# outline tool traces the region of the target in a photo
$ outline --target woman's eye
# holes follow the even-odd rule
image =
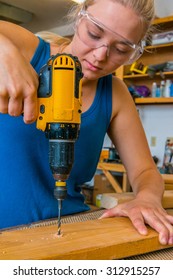
[[[116,47],[114,47],[118,53],[122,54],[126,54],[127,52]]]
[[[100,38],[100,36],[93,33],[89,31],[88,32],[89,37],[95,40],[99,40]]]
[[[115,51],[120,54],[123,55],[129,54],[130,50],[128,49],[118,48],[120,47],[114,46]]]

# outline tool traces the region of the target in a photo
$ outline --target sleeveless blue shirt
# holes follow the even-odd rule
[[[4,228],[17,225],[25,224],[44,219],[55,217],[58,215],[58,205],[53,193],[55,183],[49,166],[48,151],[48,140],[45,136],[45,132],[39,131],[36,127],[36,123],[30,124],[24,124],[22,116],[18,117],[13,117],[4,114],[0,114],[0,184],[1,188],[0,201],[0,228]],[[81,192],[80,185],[91,180],[95,173],[105,135],[109,126],[112,109],[112,75],[107,76],[99,79],[95,97],[92,105],[86,112],[82,113],[79,137],[75,144],[75,160],[69,177],[67,181],[67,188],[68,192],[67,197],[63,202],[62,215],[66,215],[89,210],[89,208],[84,202],[84,198]],[[46,63],[50,56],[50,44],[40,39],[39,45],[31,61],[32,66],[38,73],[42,66]]]

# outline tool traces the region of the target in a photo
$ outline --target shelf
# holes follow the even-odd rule
[[[171,47],[173,46],[173,42],[169,43],[167,43],[155,45],[146,46],[145,49],[146,50],[154,49],[158,48],[162,48]]]
[[[145,85],[151,91],[153,80],[159,85],[161,82],[161,80],[165,80],[169,79],[173,81],[173,69],[168,69],[169,71],[163,72],[156,69],[156,71],[149,71],[149,68],[144,74],[135,72],[133,74],[130,70],[132,65],[123,65],[116,70],[116,76],[120,79],[124,81],[127,87],[133,85],[138,86]],[[146,46],[143,54],[136,63],[142,63],[142,65],[150,67],[150,66],[162,64],[173,60],[172,58],[173,48],[173,42],[168,42],[164,44]],[[153,32],[155,33],[163,31],[164,32],[171,30],[173,30],[173,15],[168,17],[155,19],[152,24],[155,25]],[[173,98],[139,98],[135,100],[136,104],[173,104]]]
[[[149,78],[151,77],[147,74],[133,74],[129,75],[125,75],[124,74],[123,79],[134,79],[143,78],[148,77],[146,78],[150,77]],[[173,71],[169,72],[163,72],[163,74],[165,77],[168,76],[172,76],[173,75]],[[153,76],[161,76],[160,73],[157,73]],[[153,79],[152,77],[151,79]]]
[[[173,97],[171,97],[165,98],[167,97],[157,98],[148,97],[146,98],[135,98],[134,100],[136,105],[137,104],[142,104],[140,105],[144,104],[146,105],[149,104],[147,105],[152,104],[173,104]]]
[[[154,25],[159,25],[164,24],[162,25],[166,24],[173,23],[173,16],[167,16],[169,17],[158,18],[154,19],[153,24]]]

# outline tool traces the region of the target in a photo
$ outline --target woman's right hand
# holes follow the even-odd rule
[[[24,113],[24,123],[31,123],[35,121],[37,117],[37,97],[38,79],[38,75],[30,64],[29,59],[27,59],[22,53],[9,39],[2,35],[0,35],[0,113],[8,114],[12,116],[18,116]]]

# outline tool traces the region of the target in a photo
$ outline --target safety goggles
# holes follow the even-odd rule
[[[113,31],[101,23],[85,10],[83,9],[78,13],[78,18],[76,22],[76,32],[80,40],[89,47],[93,49],[97,49],[103,47],[107,48],[107,54],[111,59],[113,63],[124,64],[130,64],[137,60],[141,56],[143,52],[143,48],[141,44],[135,44],[127,40],[117,33]],[[112,44],[106,42],[111,40],[108,39],[111,38]]]

